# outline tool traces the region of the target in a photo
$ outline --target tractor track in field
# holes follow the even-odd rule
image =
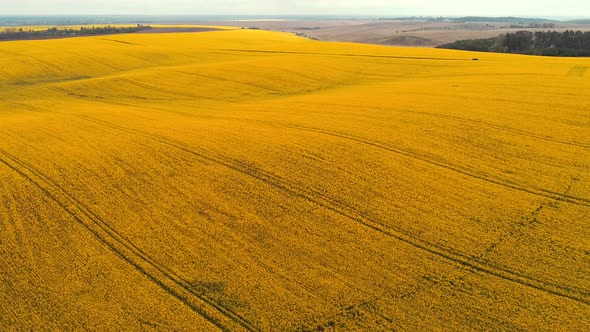
[[[204,294],[200,294],[191,287],[190,283],[174,272],[160,264],[97,215],[84,206],[80,201],[70,194],[61,186],[38,170],[4,150],[0,148],[0,162],[36,187],[64,210],[83,227],[87,230],[103,245],[117,256],[175,298],[222,331],[233,331],[237,330],[254,331],[260,330],[244,318],[230,309],[223,306]]]
[[[501,233],[497,240],[491,243],[481,255],[480,258],[484,258],[489,255],[493,254],[496,249],[503,244],[506,240],[520,235],[521,237],[524,230],[533,228],[539,222],[539,217],[546,207],[552,207],[554,208],[558,206],[562,199],[561,197],[554,200],[542,203],[527,215],[523,217],[520,221],[513,224],[505,231]],[[574,178],[564,191],[564,193],[568,193],[572,188],[573,184],[579,181]]]
[[[576,205],[590,207],[590,199],[566,194],[544,189],[527,188],[487,174],[481,174],[442,162],[434,160],[423,155],[410,151],[390,146],[385,143],[371,140],[346,133],[329,131],[317,128],[305,126],[269,121],[222,117],[211,116],[206,118],[235,121],[241,122],[258,124],[281,128],[285,128],[316,133],[356,142],[362,144],[367,145],[401,155],[443,168],[463,175],[469,177],[504,187],[508,189],[515,190],[546,198],[555,199],[559,199],[564,202]]]
[[[108,122],[84,116],[78,116],[82,119],[123,132],[142,137],[172,147],[262,182],[291,196],[298,197],[375,231],[404,243],[408,245],[436,256],[451,263],[511,282],[553,295],[569,299],[583,304],[590,305],[590,291],[566,285],[561,285],[537,279],[528,275],[477,257],[468,255],[421,239],[400,228],[387,225],[347,204],[337,201],[318,192],[287,180],[271,173],[221,155],[155,134],[128,128]]]
[[[168,71],[201,78],[204,78],[226,83],[233,83],[246,86],[253,87],[259,89],[277,93],[281,91],[276,89],[253,83],[234,80],[227,79],[219,77],[197,73],[193,73],[184,71],[168,69]]]
[[[452,61],[472,61],[472,58],[448,58],[404,56],[386,55],[358,54],[336,53],[323,53],[311,52],[289,51],[265,50],[243,49],[211,49],[214,51],[237,52],[246,53],[277,54],[298,55],[307,55],[330,56],[350,57],[357,58],[371,58],[394,59],[421,60],[429,60]]]
[[[372,108],[388,112],[403,113],[419,115],[429,117],[445,119],[468,124],[472,124],[480,126],[486,126],[495,130],[509,133],[531,138],[548,142],[578,147],[588,149],[590,149],[590,144],[579,143],[540,135],[526,131],[490,123],[484,121],[449,115],[428,112],[400,109],[377,107],[377,106]],[[339,106],[341,105],[335,104],[333,106]]]
[[[545,189],[528,188],[488,174],[483,174],[429,158],[421,154],[396,147],[390,146],[386,143],[375,141],[360,137],[347,133],[330,131],[314,127],[270,121],[239,118],[218,116],[210,116],[196,115],[183,112],[173,112],[185,116],[198,118],[223,120],[264,125],[272,127],[285,128],[316,133],[356,142],[362,144],[367,145],[401,155],[458,173],[468,177],[494,184],[511,190],[515,190],[542,197],[552,199],[558,199],[566,203],[583,206],[590,207],[590,198],[579,197]],[[555,140],[531,134],[527,132],[522,132],[498,126],[497,129],[517,134],[556,143],[585,148],[590,148],[590,145],[582,145],[566,141]],[[449,119],[479,124],[479,121],[463,119],[458,117],[448,116]],[[484,122],[480,124],[496,127],[497,126]],[[427,112],[415,112],[426,115],[434,115]],[[167,110],[155,108],[158,110],[167,111]],[[446,116],[441,116],[441,118],[446,118]]]
[[[396,109],[377,107],[373,108],[389,112],[403,113],[420,115],[430,117],[445,119],[468,124],[483,125],[498,131],[505,132],[535,139],[552,143],[560,144],[588,149],[590,149],[590,144],[586,144],[563,140],[536,134],[526,131],[490,123],[483,121],[464,118],[456,116],[447,115],[421,111],[416,111],[400,109]],[[140,107],[163,111],[190,117],[204,118],[217,119],[255,123],[262,120],[254,120],[239,118],[196,115],[180,111],[173,111],[168,109],[151,107],[140,106]],[[286,125],[284,123],[268,121],[263,121],[271,124]],[[108,102],[116,105],[133,106],[125,103],[118,103]]]
[[[434,160],[425,156],[411,151],[389,146],[385,143],[377,141],[370,140],[349,134],[329,131],[307,126],[295,125],[259,120],[248,120],[249,122],[263,124],[285,128],[311,132],[343,139],[371,146],[411,158],[455,172],[473,178],[514,190],[552,199],[557,199],[572,204],[590,207],[590,199],[566,194],[544,189],[529,188],[517,185],[496,177],[491,176],[487,174],[481,174],[442,162]]]
[[[455,116],[418,111],[400,110],[382,109],[388,111],[392,111],[402,113],[406,113],[434,117],[438,118],[451,120],[463,123],[481,125],[489,127],[499,131],[503,131],[509,133],[532,138],[548,142],[567,145],[588,149],[590,149],[590,145],[552,138],[517,129],[511,128],[482,121],[463,118]]]
[[[177,91],[172,91],[164,89],[160,87],[153,86],[148,84],[137,82],[139,81],[128,78],[120,78],[119,81],[139,88],[149,92],[156,92],[168,94],[172,96],[180,96],[189,98],[193,98],[196,97],[192,94],[186,93],[181,93]]]
[[[468,98],[472,100],[476,100],[488,102],[503,103],[529,107],[533,106],[544,107],[559,107],[559,109],[567,110],[576,112],[581,113],[587,113],[588,107],[584,105],[583,108],[577,106],[573,106],[561,103],[556,105],[557,104],[548,104],[540,102],[526,101],[520,101],[512,99],[482,97],[478,97],[470,95],[464,95],[462,96],[456,96],[462,98]],[[441,94],[430,92],[402,91],[400,91],[399,94],[420,96],[441,97]],[[557,94],[556,98],[565,96],[562,94]],[[587,96],[583,96],[582,98],[587,98]]]

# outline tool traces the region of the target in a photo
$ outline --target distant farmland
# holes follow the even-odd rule
[[[197,33],[131,34],[36,41],[0,43],[0,330],[130,330],[237,331],[545,330],[582,331],[590,324],[590,59],[569,59],[319,42],[283,33],[249,30],[231,30]]]

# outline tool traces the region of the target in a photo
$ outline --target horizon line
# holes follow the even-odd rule
[[[118,13],[104,14],[78,13],[62,13],[40,14],[36,13],[32,14],[28,13],[11,13],[7,14],[0,14],[0,17],[23,16],[39,16],[43,17],[60,16],[92,16],[96,17],[115,16],[154,16],[158,17],[173,16],[196,17],[209,17],[236,16],[253,16],[276,17],[363,17],[386,18],[455,18],[473,17],[492,18],[540,18],[544,19],[551,18],[577,18],[579,19],[586,18],[590,19],[590,16],[564,15],[523,15],[515,14],[493,15],[470,14],[458,15],[422,14],[348,14],[344,13],[334,14],[329,13],[323,14],[235,14],[197,14],[175,13],[156,14],[154,13],[130,13],[122,14]]]

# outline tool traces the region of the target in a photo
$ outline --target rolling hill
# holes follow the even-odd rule
[[[205,331],[456,330],[584,330],[590,323],[590,60],[473,53],[448,50],[381,47],[369,45],[319,42],[283,33],[247,30],[229,30],[198,33],[138,34],[0,43],[0,330],[58,329],[193,330]]]

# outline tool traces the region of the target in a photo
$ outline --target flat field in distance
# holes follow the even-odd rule
[[[288,331],[356,330],[375,331],[408,330],[552,330],[579,331],[590,325],[590,59],[565,59],[319,42],[282,33],[246,29],[197,33],[121,35],[0,43],[0,330],[65,329]]]
[[[357,19],[353,20],[339,19],[327,20],[278,20],[230,21],[225,23],[226,25],[241,26],[248,28],[252,27],[298,33],[324,41],[352,42],[385,45],[432,47],[465,39],[491,38],[504,34],[522,30],[533,31],[558,31],[573,30],[590,31],[590,24],[582,22],[554,22],[552,27],[539,28],[531,27],[526,24],[516,24],[509,22],[463,22],[416,20],[365,20]],[[217,22],[218,25],[224,22]]]

